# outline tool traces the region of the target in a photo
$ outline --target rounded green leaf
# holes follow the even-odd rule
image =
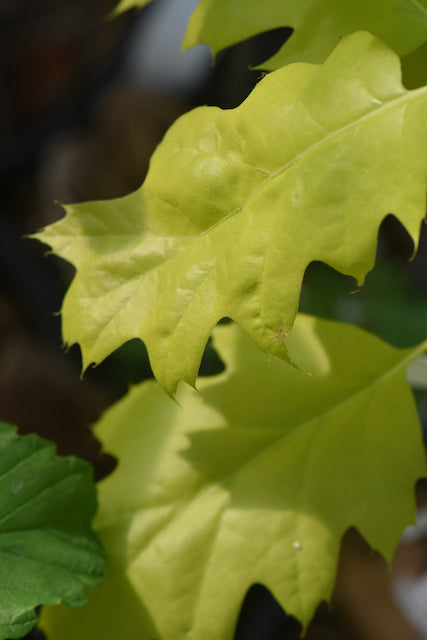
[[[204,106],[183,116],[171,128],[153,156],[146,181],[138,191],[121,199],[68,206],[66,217],[36,236],[77,267],[77,272],[65,298],[62,311],[64,341],[81,344],[84,368],[101,360],[127,340],[138,336],[146,343],[153,371],[160,384],[172,395],[180,379],[194,385],[205,344],[214,325],[224,316],[232,317],[261,349],[285,359],[299,356],[288,352],[285,338],[295,319],[305,268],[316,259],[361,282],[374,263],[379,225],[387,214],[395,213],[417,245],[420,225],[425,213],[427,149],[427,88],[406,92],[400,81],[399,59],[389,48],[365,32],[344,38],[324,65],[294,64],[266,76],[242,105],[232,111]]]
[[[234,325],[216,327],[213,341],[226,367],[221,375],[199,381],[200,393],[186,386],[179,389],[178,404],[170,400],[153,380],[138,386],[103,416],[96,430],[106,448],[120,458],[117,470],[100,484],[100,510],[95,526],[109,554],[110,564],[104,585],[90,596],[88,605],[82,612],[47,608],[42,619],[50,640],[103,640],[108,637],[124,640],[231,640],[244,593],[254,583],[264,583],[288,612],[307,624],[320,600],[329,600],[333,586],[341,537],[349,527],[356,526],[372,546],[389,560],[405,526],[415,519],[414,483],[426,473],[421,431],[412,394],[405,378],[405,367],[427,347],[397,350],[358,328],[299,315],[289,339],[291,346],[299,351],[305,366],[316,374],[311,377],[262,352]]]
[[[35,435],[19,436],[13,426],[0,423],[0,640],[9,640],[22,637],[35,625],[37,618],[34,608],[40,605],[64,603],[72,607],[82,607],[87,600],[83,590],[95,588],[102,580],[102,569],[105,562],[105,554],[99,541],[90,528],[96,509],[96,491],[93,482],[93,471],[88,462],[72,457],[62,458],[56,455],[53,444]]]

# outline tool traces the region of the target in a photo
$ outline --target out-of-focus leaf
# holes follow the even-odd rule
[[[183,47],[191,47],[199,43],[209,44],[215,54],[222,49],[259,33],[280,27],[293,27],[295,32],[279,51],[260,67],[273,70],[291,62],[323,62],[343,36],[358,30],[366,30],[382,40],[401,56],[410,53],[427,40],[427,0],[267,0],[263,2],[256,0],[202,0],[191,17]]]
[[[179,389],[177,405],[151,380],[133,388],[128,396],[107,412],[98,425],[97,434],[120,461],[116,472],[100,484],[100,510],[95,526],[108,551],[111,563],[104,585],[89,596],[89,604],[83,611],[47,608],[42,619],[50,640],[102,640],[109,637],[125,640],[231,640],[244,594],[252,583],[264,583],[286,610],[307,624],[320,600],[329,599],[334,581],[341,536],[353,525],[389,560],[405,526],[415,520],[414,482],[425,473],[424,449],[414,401],[405,377],[406,366],[427,347],[427,342],[417,348],[398,350],[355,327],[299,315],[289,340],[301,354],[305,367],[315,373],[310,377],[274,358],[265,355],[234,325],[218,326],[214,332],[214,343],[226,367],[222,374],[199,381],[200,393],[186,386]]]

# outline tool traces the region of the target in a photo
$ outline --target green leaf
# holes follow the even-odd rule
[[[427,43],[425,43],[420,47],[402,59],[402,80],[405,87],[409,89],[415,89],[423,86],[427,84]]]
[[[96,497],[92,467],[85,461],[72,457],[63,458],[56,456],[53,444],[35,435],[19,436],[13,426],[0,422],[0,640],[9,640],[22,637],[36,624],[37,616],[34,610],[39,605],[65,603],[72,607],[82,607],[87,600],[82,590],[95,588],[102,580],[102,568],[105,562],[105,554],[99,541],[89,528],[96,509]]]
[[[285,338],[296,315],[304,271],[309,263],[317,259],[361,282],[374,263],[378,228],[387,213],[395,213],[417,245],[420,224],[425,214],[427,127],[427,87],[408,93],[400,83],[399,59],[386,46],[365,32],[344,38],[324,65],[293,64],[265,77],[242,105],[232,111],[202,106],[176,121],[153,156],[147,180],[138,191],[121,199],[68,206],[66,217],[36,236],[77,267],[77,273],[67,293],[62,308],[64,337],[67,343],[81,343],[84,367],[101,360],[125,341],[137,336],[145,341],[155,377],[172,394],[179,380],[194,384],[205,345],[215,322],[229,315],[264,350],[285,359],[298,356],[287,349]]]
[[[311,377],[258,350],[234,324],[216,327],[213,340],[226,368],[221,375],[199,381],[200,394],[186,386],[180,388],[176,405],[152,380],[136,387],[101,419],[97,431],[106,448],[120,458],[117,470],[100,485],[100,511],[95,526],[110,556],[110,571],[103,586],[91,595],[85,611],[47,610],[42,620],[51,640],[100,640],[108,636],[125,640],[230,640],[244,594],[252,583],[265,583],[283,607],[306,625],[320,600],[329,600],[333,586],[341,537],[353,525],[389,560],[405,526],[415,520],[414,482],[426,473],[421,431],[412,394],[405,378],[405,367],[427,347],[427,342],[416,348],[397,350],[358,328],[299,315],[289,341],[304,354],[304,365],[316,374]]]
[[[130,9],[135,8],[142,8],[149,4],[153,0],[121,0],[115,8],[112,13],[112,17],[120,14]]]
[[[366,30],[382,40],[401,56],[409,53],[427,41],[427,0],[304,0],[270,0],[263,2],[256,0],[202,0],[190,19],[184,43],[184,49],[200,43],[208,44],[215,54],[227,47],[261,32],[280,27],[293,27],[295,31],[281,49],[260,67],[273,70],[291,62],[323,62],[342,37],[357,30]]]

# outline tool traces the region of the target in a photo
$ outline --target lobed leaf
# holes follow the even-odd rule
[[[425,214],[427,127],[427,88],[407,92],[401,84],[398,57],[367,32],[345,37],[323,65],[300,64],[288,66],[265,77],[242,105],[232,111],[202,106],[176,121],[154,154],[145,184],[136,192],[118,200],[67,206],[67,216],[36,236],[77,267],[77,272],[63,303],[63,334],[67,343],[80,342],[84,367],[101,360],[129,338],[140,337],[146,344],[154,374],[167,391],[173,394],[180,379],[194,385],[205,344],[215,323],[224,316],[230,316],[264,350],[285,359],[298,356],[288,351],[285,339],[296,315],[304,272],[310,261],[319,260],[361,282],[374,263],[378,228],[386,214],[395,213],[417,245],[420,224]]]
[[[82,607],[86,601],[84,590],[93,588],[102,582],[102,569],[105,562],[105,554],[98,540],[91,530],[91,522],[96,510],[96,494],[91,466],[85,461],[72,457],[61,458],[56,456],[53,444],[35,435],[19,436],[11,425],[0,422],[0,640],[11,640],[26,635],[37,622],[35,608],[43,604],[56,604],[63,602],[72,607]]]
[[[121,462],[115,472],[100,484],[100,511],[95,524],[111,560],[104,585],[90,596],[88,606],[82,611],[47,608],[42,620],[50,640],[99,640],[109,637],[125,640],[231,640],[244,594],[253,583],[264,583],[284,608],[306,626],[319,602],[331,598],[341,537],[353,525],[389,560],[405,526],[413,521],[415,512],[414,482],[426,473],[421,431],[412,394],[405,378],[405,369],[427,346],[427,341],[417,348],[397,350],[358,328],[299,315],[289,339],[302,355],[305,367],[315,372],[312,377],[262,353],[235,325],[218,326],[214,332],[214,344],[226,366],[222,375],[200,380],[200,392],[181,386],[178,395],[180,406],[169,399],[152,380],[137,386],[102,417],[96,433]]]
[[[413,51],[427,40],[427,0],[421,0],[318,0],[268,0],[261,3],[257,0],[201,0],[190,20],[184,42],[184,49],[200,43],[208,44],[215,54],[227,47],[264,31],[281,27],[294,27],[294,33],[276,54],[260,66],[265,69],[273,70],[291,62],[323,62],[342,37],[355,31],[366,30],[382,40],[401,56]]]

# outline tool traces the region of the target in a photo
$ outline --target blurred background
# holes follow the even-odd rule
[[[145,348],[138,340],[130,341],[81,380],[79,347],[63,351],[58,310],[74,272],[71,266],[53,256],[45,257],[46,247],[24,237],[64,215],[59,204],[121,196],[139,187],[145,176],[151,154],[169,126],[184,112],[199,104],[214,104],[228,109],[240,104],[259,80],[261,71],[248,69],[271,56],[290,35],[291,29],[278,29],[225,50],[214,63],[210,51],[202,45],[180,56],[180,46],[188,18],[198,0],[158,0],[141,11],[132,10],[115,19],[109,19],[115,0],[0,0],[0,419],[17,425],[22,433],[36,432],[56,442],[60,454],[77,454],[91,461],[98,480],[114,469],[115,460],[101,450],[89,428],[107,406],[124,394],[128,386],[151,375]],[[427,566],[427,548],[422,521],[418,529],[410,531],[398,551],[391,576],[381,560],[353,530],[345,536],[332,611],[322,605],[306,636],[310,639],[364,638],[378,640],[427,638],[427,590],[422,580]],[[363,288],[353,293],[355,282],[316,262],[307,269],[301,302],[304,311],[365,326],[396,346],[409,346],[427,337],[427,250],[424,230],[417,258],[411,261],[412,243],[398,222],[389,216],[380,230],[377,264]],[[235,640],[271,640],[300,637],[300,625],[283,613],[266,589],[257,584],[246,594]],[[427,425],[427,396],[421,385],[415,392],[424,429]],[[201,373],[214,373],[217,363],[208,347]],[[420,506],[427,504],[427,485],[421,480],[416,490]]]

